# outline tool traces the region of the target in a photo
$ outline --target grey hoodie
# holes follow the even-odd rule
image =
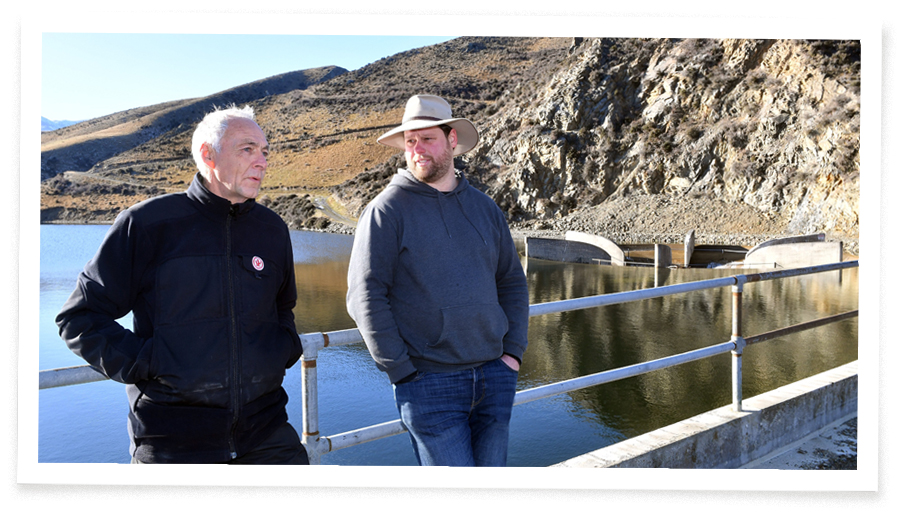
[[[385,371],[393,383],[417,371],[440,372],[472,368],[507,353],[520,360],[526,348],[529,304],[525,275],[503,214],[491,198],[474,188],[462,176],[454,192],[444,193],[416,180],[408,170],[401,168],[386,188],[367,206],[358,223],[349,267],[347,303],[348,312],[355,321],[379,369]]]

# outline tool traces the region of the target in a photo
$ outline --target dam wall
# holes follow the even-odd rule
[[[768,455],[777,450],[801,440],[831,424],[858,411],[858,362],[856,361],[742,401],[742,412],[737,412],[729,405],[560,463],[556,467],[591,468],[736,469]]]

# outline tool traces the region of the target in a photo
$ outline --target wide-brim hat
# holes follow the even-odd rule
[[[474,148],[479,143],[479,136],[476,127],[468,120],[464,118],[454,118],[449,104],[442,98],[432,95],[417,95],[410,98],[406,105],[401,125],[385,133],[377,139],[378,143],[405,151],[404,131],[417,130],[443,125],[447,125],[456,130],[458,143],[453,152],[454,156],[460,155]]]

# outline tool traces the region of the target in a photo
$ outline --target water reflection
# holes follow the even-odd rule
[[[298,302],[294,310],[296,327],[299,333],[318,332],[354,328],[355,324],[347,313],[345,302],[347,287],[348,258],[346,256],[338,260],[315,263],[299,263],[295,265],[295,270],[298,287]]]
[[[731,333],[731,291],[730,287],[531,318],[530,343],[521,371],[522,385],[528,387],[643,362],[728,341]],[[646,432],[731,402],[730,356],[724,355],[569,394],[599,421],[628,437]],[[745,285],[743,302],[745,335],[751,335],[858,308],[858,277],[857,268],[840,272]],[[853,319],[750,347],[744,353],[744,397],[749,397],[857,359],[857,319]],[[655,269],[551,263],[529,260],[528,271],[532,303],[647,288],[655,285]],[[672,269],[661,285],[703,280],[737,274],[736,270],[694,270]]]

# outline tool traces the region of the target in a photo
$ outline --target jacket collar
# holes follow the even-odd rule
[[[212,193],[206,186],[206,181],[199,171],[197,172],[187,191],[188,197],[198,203],[206,211],[218,217],[225,217],[231,214],[236,216],[241,216],[249,212],[256,204],[255,199],[250,199],[240,204],[233,205],[231,202]]]

